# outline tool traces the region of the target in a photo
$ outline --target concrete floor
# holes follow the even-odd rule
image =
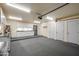
[[[37,37],[35,38],[31,38],[27,40],[28,39],[22,40],[20,40],[11,42],[11,48],[10,55],[13,56],[79,56],[79,46],[75,44],[64,42],[51,39],[50,39],[43,37]]]

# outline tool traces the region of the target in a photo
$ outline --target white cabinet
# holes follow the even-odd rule
[[[63,42],[64,38],[64,21],[58,21],[56,24],[56,39],[58,40],[62,40]]]
[[[73,20],[62,21],[58,21],[56,24],[56,39],[59,40],[65,41],[77,44],[79,44],[79,19],[71,19]]]
[[[72,20],[61,21],[55,22],[51,22],[51,21],[46,23],[47,25],[47,30],[45,30],[40,27],[41,28],[40,31],[41,29],[40,33],[41,32],[45,35],[46,33],[47,36],[45,36],[53,39],[64,41],[67,42],[76,43],[74,44],[79,44],[79,19],[70,19]],[[49,35],[47,35],[47,34],[48,34]]]
[[[56,22],[52,21],[53,22],[48,22],[48,37],[51,38],[56,39]]]
[[[73,42],[71,43],[79,44],[79,35],[78,37],[79,33],[79,23],[78,25],[79,20],[75,19],[77,20],[68,20],[68,32],[67,39],[68,37],[68,42]]]
[[[79,18],[77,21],[77,33],[78,43],[79,45]]]
[[[19,31],[21,32],[16,32],[16,37],[20,37],[29,36],[33,36],[34,35],[34,31],[23,31],[25,32],[21,31],[23,32]]]
[[[48,28],[47,24],[49,23],[42,23],[41,26],[41,35],[46,36],[44,37],[48,37]]]

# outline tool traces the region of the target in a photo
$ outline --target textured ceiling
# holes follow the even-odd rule
[[[11,15],[12,16],[22,17],[24,21],[34,22],[32,21],[35,20],[36,20],[38,16],[46,13],[64,4],[61,3],[20,3],[16,5],[19,5],[26,8],[30,8],[31,9],[31,13],[27,13],[19,10],[15,8],[8,6],[5,4],[2,5],[4,11],[6,15],[7,16]],[[61,17],[70,15],[79,13],[79,4],[69,4],[59,9],[54,12],[50,13],[49,16],[58,18]]]

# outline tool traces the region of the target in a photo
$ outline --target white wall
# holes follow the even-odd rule
[[[23,36],[21,37],[25,36],[34,35],[34,32],[32,31],[26,32],[28,31],[24,32],[19,32],[18,33],[17,28],[29,27],[33,28],[33,24],[23,23],[11,20],[7,20],[7,24],[11,26],[11,33],[12,35],[10,36],[15,37],[19,37]]]

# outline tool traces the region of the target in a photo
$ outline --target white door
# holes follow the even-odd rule
[[[64,38],[64,21],[60,21],[56,23],[56,39],[58,40],[62,40],[63,42]]]
[[[78,21],[76,20],[68,20],[68,42],[70,42],[78,44],[79,39],[78,38],[78,29],[79,25],[78,27]]]

